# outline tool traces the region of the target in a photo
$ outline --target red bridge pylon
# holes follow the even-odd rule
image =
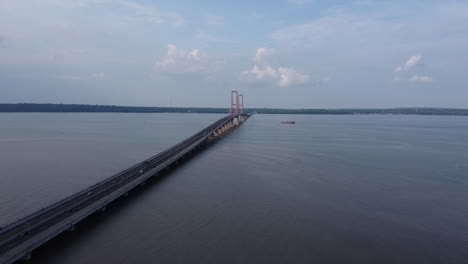
[[[231,102],[230,107],[229,114],[234,115],[244,114],[244,106],[243,95],[238,93],[238,91],[231,91]]]
[[[242,114],[244,113],[244,108],[243,95],[241,94],[239,94],[239,99],[241,99],[237,102],[239,102],[239,113]]]
[[[239,96],[238,91],[232,91],[231,94],[231,102],[229,114],[234,115],[238,115],[239,113]]]

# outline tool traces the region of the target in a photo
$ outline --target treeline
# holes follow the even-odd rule
[[[92,112],[96,113],[101,112],[140,113],[221,113],[225,114],[228,113],[229,108],[207,108],[185,107],[145,107],[125,106],[103,105],[64,104],[42,104],[21,103],[17,104],[0,104],[0,112]],[[468,109],[440,108],[401,108],[379,109],[283,109],[261,108],[250,108],[245,110],[246,112],[264,114],[332,114],[336,115],[357,114],[398,114],[433,115],[459,115],[468,116]]]
[[[442,108],[400,108],[378,109],[311,109],[265,109],[251,109],[251,112],[254,112],[266,114],[336,114],[341,115],[364,114],[395,114],[418,115],[457,115],[468,116],[468,109]]]
[[[169,107],[144,107],[126,106],[104,105],[95,105],[73,104],[46,104],[24,103],[20,103],[16,104],[0,104],[0,112],[92,112],[96,113],[101,112],[109,112],[132,113],[227,113],[228,109],[226,108],[195,108],[187,107],[189,108]]]

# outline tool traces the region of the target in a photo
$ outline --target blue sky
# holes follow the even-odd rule
[[[108,104],[122,105],[228,107],[230,90],[238,90],[245,95],[245,107],[320,108],[428,106],[468,108],[468,1],[384,1],[359,0],[355,1],[285,0],[271,1],[189,1],[109,0],[0,0],[0,103],[24,102]]]

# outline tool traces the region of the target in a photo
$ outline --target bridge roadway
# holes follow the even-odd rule
[[[109,203],[122,196],[126,196],[130,190],[139,185],[144,184],[147,179],[158,174],[158,172],[165,169],[191,151],[199,148],[209,137],[216,136],[234,127],[234,120],[239,124],[250,116],[246,114],[230,115],[220,119],[197,133],[168,149],[152,157],[98,183],[30,215],[16,221],[0,229],[0,264],[9,264],[21,259],[28,260],[31,256],[31,252],[35,249],[66,230],[74,230],[75,224],[99,210],[104,210]]]

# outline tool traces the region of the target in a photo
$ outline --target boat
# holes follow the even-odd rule
[[[293,121],[282,121],[281,124],[294,124],[297,122]]]

